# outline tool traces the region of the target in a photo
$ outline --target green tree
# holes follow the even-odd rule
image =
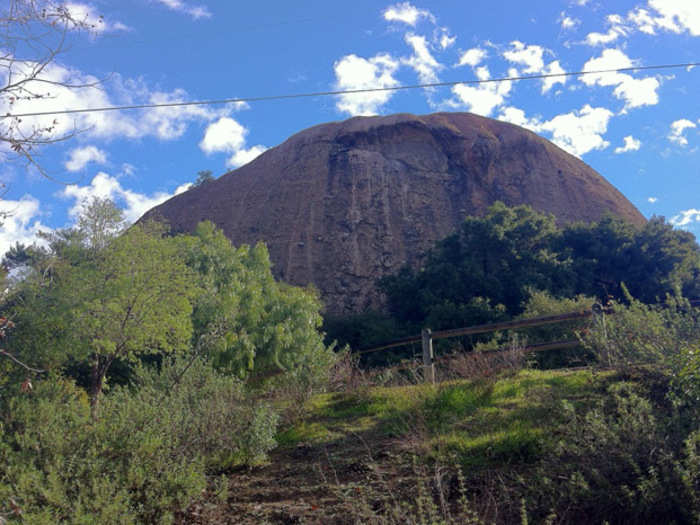
[[[210,182],[216,180],[211,170],[202,170],[198,172],[197,178],[193,184],[193,187],[199,187]]]
[[[77,229],[52,234],[46,254],[34,265],[24,281],[5,301],[2,312],[17,323],[7,342],[10,350],[26,362],[49,369],[61,368],[71,364],[88,364],[90,369],[87,380],[91,404],[96,415],[106,373],[115,360],[134,362],[140,355],[181,351],[188,347],[191,335],[191,300],[194,290],[192,274],[181,257],[175,239],[163,236],[162,228],[148,224],[134,226],[127,232],[113,239],[101,251],[85,245],[87,237]]]
[[[389,312],[398,323],[414,332],[423,326],[443,328],[494,321],[503,317],[519,315],[534,291],[547,292],[555,299],[583,294],[604,301],[610,299],[625,300],[624,285],[632,296],[646,303],[662,302],[667,294],[694,297],[700,296],[700,249],[692,234],[675,229],[661,218],[652,218],[641,229],[611,215],[593,223],[576,223],[558,229],[552,216],[539,213],[526,206],[509,207],[497,202],[481,217],[468,217],[455,233],[438,242],[425,257],[421,268],[406,267],[380,281],[380,287],[386,296]]]
[[[694,297],[698,294],[698,277],[700,273],[700,249],[693,235],[688,232],[675,229],[661,218],[655,217],[638,229],[616,217],[609,216],[590,224],[579,223],[565,227],[554,249],[569,257],[572,262],[572,278],[577,292],[607,298],[623,299],[622,282],[626,285],[632,296],[646,303],[663,301],[667,294],[683,294]]]
[[[210,354],[217,367],[243,378],[258,378],[278,374],[288,380],[308,381],[310,385],[320,383],[334,357],[333,350],[325,346],[319,329],[321,325],[320,303],[316,293],[277,282],[272,275],[268,252],[264,245],[234,247],[221,231],[208,221],[198,225],[194,235],[180,238],[181,248],[189,266],[196,274],[198,292],[194,302],[193,323],[193,347]]]
[[[106,247],[110,240],[119,235],[124,229],[126,224],[122,210],[116,206],[112,200],[107,198],[103,199],[98,197],[93,197],[79,218],[77,226],[77,231],[84,236],[85,242],[88,247],[96,251],[100,251]]]
[[[401,321],[418,325],[429,319],[434,329],[472,322],[484,322],[501,318],[505,312],[511,315],[519,313],[531,289],[556,290],[560,293],[568,290],[569,263],[552,251],[553,241],[559,233],[552,216],[536,212],[527,206],[508,207],[500,202],[491,206],[484,217],[468,217],[455,233],[438,242],[428,254],[422,267],[417,271],[405,266],[396,275],[380,280],[380,287],[386,294],[390,311]]]
[[[88,358],[91,366],[89,395],[95,416],[107,370],[116,358],[132,362],[141,354],[179,352],[187,348],[191,334],[191,322],[193,286],[191,274],[179,255],[177,243],[170,238],[163,237],[159,231],[151,231],[149,225],[138,225],[113,241],[93,259],[81,264],[64,267],[60,275],[61,294],[67,299],[70,323],[69,336],[73,348]]]

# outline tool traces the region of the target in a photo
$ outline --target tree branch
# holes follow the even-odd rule
[[[8,358],[20,366],[24,368],[29,371],[39,374],[40,373],[46,373],[46,370],[34,368],[27,365],[8,352],[0,348],[0,355],[4,356]]]

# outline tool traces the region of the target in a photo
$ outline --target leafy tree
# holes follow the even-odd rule
[[[422,267],[415,269],[407,266],[380,281],[379,286],[386,295],[389,313],[402,329],[415,333],[425,325],[437,329],[484,323],[521,314],[529,298],[538,292],[547,292],[554,302],[580,294],[606,301],[610,299],[625,300],[625,285],[631,295],[645,303],[661,302],[667,295],[697,297],[700,293],[700,248],[691,233],[676,230],[661,218],[653,218],[640,229],[612,215],[590,224],[576,223],[558,229],[552,216],[536,212],[527,206],[508,207],[497,202],[481,217],[468,217],[455,233],[438,242],[425,256]]]
[[[78,231],[56,233],[50,243],[50,250],[14,294],[6,300],[3,308],[16,322],[17,328],[8,340],[11,349],[28,362],[38,363],[47,368],[64,366],[71,362],[89,364],[89,395],[95,416],[107,371],[116,359],[131,362],[145,354],[174,352],[186,349],[190,341],[193,285],[192,275],[180,256],[175,240],[162,235],[162,230],[152,225],[137,225],[98,251],[84,245],[86,237]]]
[[[2,264],[3,268],[9,270],[13,270],[13,269],[31,265],[34,261],[36,256],[36,249],[19,242],[17,242],[3,255]]]
[[[79,218],[77,226],[77,231],[84,236],[85,242],[88,247],[96,251],[100,251],[106,247],[110,240],[114,238],[124,230],[126,224],[122,210],[116,206],[112,200],[107,198],[103,199],[98,197],[93,197]]]
[[[198,176],[194,183],[193,182],[193,187],[198,187],[213,181],[216,180],[211,170],[203,170],[198,172]]]
[[[389,310],[403,323],[420,324],[430,319],[434,329],[472,321],[483,322],[500,318],[505,311],[512,315],[520,312],[524,301],[528,298],[530,289],[565,289],[568,278],[568,262],[558,257],[552,250],[552,243],[558,233],[553,216],[539,213],[526,206],[508,207],[502,203],[495,203],[484,217],[468,217],[455,233],[438,242],[426,256],[424,265],[417,271],[405,266],[396,275],[380,280],[380,287],[387,295]]]
[[[621,284],[625,284],[633,297],[647,303],[663,301],[667,294],[697,295],[700,260],[700,248],[691,233],[675,229],[661,218],[654,217],[639,230],[618,218],[609,216],[596,223],[588,224],[579,223],[565,227],[555,249],[560,251],[571,259],[575,287],[578,292],[597,296],[603,299],[610,298],[625,299]]]
[[[177,244],[171,239],[162,237],[158,231],[149,231],[149,225],[137,225],[111,243],[92,260],[84,264],[68,266],[60,274],[62,294],[67,298],[72,348],[88,356],[91,364],[90,399],[95,415],[106,372],[116,358],[133,361],[140,355],[152,353],[167,353],[186,349],[191,335],[191,298],[193,291],[192,278],[177,250]]]
[[[243,378],[283,374],[288,381],[292,378],[317,384],[333,359],[333,351],[323,344],[319,299],[315,293],[276,282],[272,275],[268,252],[264,245],[234,247],[221,231],[208,221],[198,225],[194,235],[180,238],[181,248],[189,267],[195,272],[198,290],[194,303],[193,320],[193,346],[197,349],[209,353],[217,367]]]

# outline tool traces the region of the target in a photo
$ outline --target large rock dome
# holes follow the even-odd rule
[[[209,183],[176,196],[145,214],[145,218],[165,219],[175,232],[193,231],[199,221],[209,220],[220,226],[235,245],[263,241],[268,245],[276,276],[294,285],[316,285],[328,311],[334,314],[360,312],[379,303],[374,281],[408,263],[412,263],[436,241],[452,232],[466,215],[481,214],[497,199],[509,205],[528,204],[538,210],[554,214],[560,223],[597,220],[608,211],[639,226],[646,220],[624,196],[588,165],[532,132],[513,125],[466,113],[440,113],[423,116],[404,114],[375,117],[357,117],[345,121],[318,125],[294,135],[282,144],[266,151],[252,162]]]

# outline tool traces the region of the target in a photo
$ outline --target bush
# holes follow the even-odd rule
[[[610,315],[604,314],[599,317],[583,340],[584,345],[594,353],[599,363],[603,365],[618,368],[627,368],[633,365],[646,364],[660,365],[666,369],[673,369],[678,374],[684,366],[685,360],[693,357],[692,349],[700,343],[700,310],[691,306],[688,301],[682,298],[668,297],[665,305],[647,305],[630,297],[628,306],[614,301],[610,303]]]
[[[572,298],[557,298],[545,291],[534,291],[524,306],[524,312],[517,318],[524,319],[565,314],[573,312],[590,310],[596,300],[590,296],[578,295]],[[523,329],[518,331],[528,344],[561,340],[575,340],[578,334],[586,331],[592,322],[588,317],[550,325]],[[577,347],[537,353],[533,356],[535,363],[538,368],[548,369],[583,365],[591,362],[594,354],[581,346]]]
[[[596,407],[582,415],[577,414],[572,404],[565,402],[562,408],[566,420],[565,431],[552,456],[545,460],[540,475],[530,479],[528,501],[538,501],[542,518],[554,509],[562,523],[574,518],[578,522],[601,523],[697,523],[700,518],[700,464],[697,459],[700,448],[700,433],[697,429],[697,420],[693,422],[694,431],[688,432],[686,425],[678,425],[677,417],[668,417],[662,407],[656,406],[631,383],[615,383],[609,390],[610,396]]]
[[[204,361],[197,359],[181,374],[187,365],[182,359],[163,362],[161,371],[145,368],[137,369],[135,388],[117,387],[102,402],[100,420],[92,421],[86,394],[71,382],[56,376],[37,383],[35,391],[10,399],[2,424],[3,435],[0,451],[0,516],[23,516],[25,522],[36,524],[79,523],[172,523],[177,512],[190,504],[206,488],[206,471],[238,464],[256,464],[265,460],[267,452],[274,447],[277,416],[267,405],[247,399],[240,381],[217,373]]]

